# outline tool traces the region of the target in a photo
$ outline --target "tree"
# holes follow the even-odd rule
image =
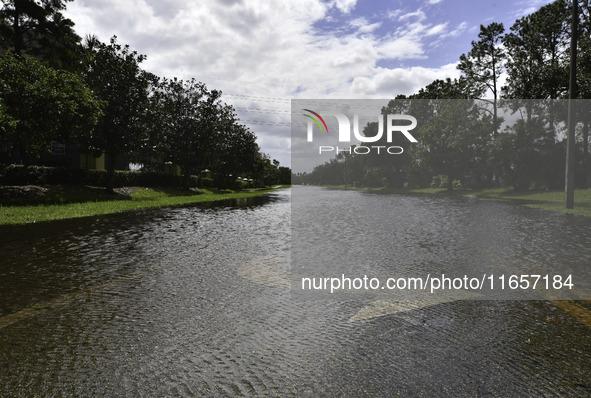
[[[492,23],[487,26],[480,25],[479,42],[472,41],[472,48],[468,54],[461,54],[458,69],[462,71],[470,85],[474,87],[477,92],[484,93],[486,89],[491,92],[493,96],[492,104],[493,108],[493,139],[496,138],[498,127],[497,113],[498,91],[498,80],[502,71],[505,54],[502,48],[499,46],[504,32],[504,28],[502,23]]]
[[[183,185],[188,188],[188,179],[191,174],[206,168],[213,170],[219,186],[230,186],[239,175],[253,173],[257,159],[259,148],[256,142],[256,136],[237,121],[233,107],[220,102],[221,92],[216,90],[209,91],[204,84],[195,80],[185,81],[176,79],[164,80],[159,85],[152,99],[154,116],[159,133],[155,137],[158,142],[154,146],[160,154],[160,159],[180,165],[183,178]]]
[[[484,94],[488,91],[492,94],[492,100],[483,100],[490,103],[492,107],[492,141],[496,139],[500,122],[498,118],[498,81],[502,72],[505,53],[500,45],[504,31],[503,24],[494,22],[486,26],[480,25],[479,41],[472,41],[472,49],[467,54],[462,54],[457,68],[463,72],[470,86],[475,88],[475,91]],[[490,155],[489,160],[492,164],[491,170],[488,179],[497,182],[498,178],[496,174],[497,163],[495,153]]]
[[[183,176],[183,186],[188,187],[189,176],[195,171],[197,164],[205,145],[205,138],[200,128],[201,124],[200,104],[209,94],[206,87],[203,83],[193,80],[186,82],[176,79],[169,80],[164,79],[159,85],[153,97],[154,107],[159,116],[158,126],[159,134],[156,138],[155,147],[160,154],[163,161],[168,161],[179,165]]]
[[[3,105],[0,114],[4,114],[2,129],[6,138],[14,143],[23,162],[29,162],[42,151],[48,149],[51,141],[70,142],[81,140],[85,135],[92,131],[100,116],[103,103],[98,101],[78,76],[69,72],[55,70],[34,59],[24,55],[17,56],[9,52],[0,57],[0,103]]]
[[[397,188],[402,188],[404,183],[403,168],[409,164],[409,155],[407,151],[397,155],[388,154],[385,150],[370,153],[366,155],[357,156],[342,152],[343,159],[346,161],[345,167],[345,171],[348,177],[353,181],[358,180],[361,176],[366,185],[375,187],[380,186],[387,186]],[[387,142],[387,137],[384,133],[381,138],[371,145],[386,147],[393,146],[406,146],[407,141],[405,137],[400,134],[392,136],[392,142]],[[364,135],[369,137],[376,136],[379,129],[378,122],[369,122],[363,130]],[[382,109],[383,126],[386,126],[386,115],[400,113],[391,110],[392,102],[389,107]],[[360,176],[358,170],[359,165],[366,171]]]
[[[257,170],[256,163],[259,156],[259,147],[256,141],[256,136],[245,126],[239,123],[235,113],[234,108],[230,105],[224,105],[220,110],[219,115],[219,119],[215,129],[214,141],[211,156],[213,162],[211,163],[222,186],[230,186],[239,175],[246,176],[252,176]],[[275,170],[279,165],[274,165]]]
[[[523,99],[556,99],[565,95],[568,87],[568,52],[566,48],[570,34],[569,24],[569,7],[565,0],[558,0],[541,8],[537,11],[516,21],[502,41],[505,47],[507,55],[506,69],[507,77],[506,85],[502,89],[505,97]]]
[[[145,60],[145,56],[131,50],[128,45],[120,46],[114,36],[108,45],[91,38],[86,43],[86,49],[88,58],[84,75],[85,81],[98,98],[106,102],[103,116],[90,136],[83,142],[83,146],[94,152],[105,152],[107,157],[106,162],[107,175],[106,186],[107,191],[113,192],[113,179],[116,160],[118,156],[124,156],[131,159],[144,141],[149,128],[147,115],[150,104],[149,97],[153,88],[157,83],[157,77],[141,69],[140,64]]]
[[[440,102],[439,109],[436,115],[419,127],[420,145],[415,152],[415,156],[431,168],[432,175],[447,175],[447,189],[451,191],[453,187],[453,180],[462,178],[469,175],[477,165],[477,160],[481,154],[479,145],[479,140],[482,135],[482,130],[486,125],[480,118],[480,114],[473,100],[445,100]]]
[[[578,22],[579,18],[578,7],[578,0],[573,0],[572,10],[571,29],[570,57],[569,68],[569,98],[567,122],[567,145],[565,175],[565,208],[570,209],[574,208],[574,189],[575,179],[574,175],[576,162],[575,157],[576,148],[575,143],[576,117],[575,100],[578,96],[577,79],[576,75],[577,69],[578,31]]]
[[[265,186],[281,183],[282,178],[282,167],[279,167],[279,162],[273,158],[273,161],[268,154],[258,153],[255,159],[255,173],[254,175],[256,180]],[[289,176],[288,179],[289,182]]]
[[[482,85],[477,82],[472,81],[462,76],[459,78],[454,79],[446,78],[445,80],[437,79],[423,88],[420,89],[418,93],[409,96],[409,99],[462,99],[479,98],[484,92]]]
[[[194,80],[184,81],[176,79],[168,80],[164,79],[154,94],[155,108],[159,110],[159,128],[160,132],[159,143],[157,147],[164,161],[169,161],[180,166],[183,177],[183,185],[188,188],[188,180],[190,175],[206,168],[214,169],[218,158],[217,152],[225,149],[221,140],[224,138],[220,132],[234,127],[224,117],[224,112],[229,112],[224,104],[220,100],[221,92],[216,90],[209,91],[204,83]],[[219,156],[228,157],[228,154],[221,152]]]
[[[487,162],[489,158],[490,132],[485,129],[491,126],[489,113],[493,115],[486,106],[487,102],[482,100],[476,101],[472,99],[480,96],[482,88],[479,84],[475,84],[464,77],[457,79],[436,80],[410,97],[411,101],[409,112],[420,117],[424,121],[425,129],[422,133],[422,140],[413,152],[412,172],[416,175],[430,173],[429,180],[435,175],[448,175],[448,189],[452,189],[453,178],[463,178],[466,184],[466,178],[470,178],[472,185],[479,185],[487,172]],[[453,128],[453,118],[456,119],[457,129]],[[421,179],[424,186],[424,177],[415,177],[416,181]],[[443,129],[438,133],[437,128]]]
[[[78,68],[81,55],[80,38],[73,30],[74,23],[63,16],[62,12],[66,7],[66,3],[73,0],[4,0],[0,13],[0,48],[5,51],[11,50],[18,54],[26,54],[39,59],[47,61],[54,67],[72,70]]]
[[[580,31],[578,37],[578,43],[577,82],[579,98],[583,98],[587,99],[591,98],[591,5],[589,0],[579,0],[580,19],[579,24]],[[580,187],[586,189],[589,187],[589,173],[591,166],[591,160],[589,154],[589,131],[591,127],[591,111],[586,107],[580,107],[582,112],[581,117],[583,121],[582,140],[581,144],[582,148],[580,159],[581,161],[581,171],[576,174],[581,178],[577,178],[580,182]]]
[[[292,176],[291,169],[288,167],[283,166],[279,166],[279,184],[286,185],[292,184],[291,180]]]
[[[495,144],[498,148],[499,157],[502,167],[502,175],[516,191],[526,191],[531,187],[558,188],[562,180],[561,169],[556,162],[562,158],[557,153],[558,146],[555,141],[556,130],[549,121],[557,116],[551,114],[556,112],[551,100],[525,101],[516,100],[513,107],[520,117],[512,126],[508,126],[500,133],[499,138]]]
[[[0,97],[0,140],[8,134],[8,133],[13,131],[16,126],[16,122],[8,113],[2,97]]]

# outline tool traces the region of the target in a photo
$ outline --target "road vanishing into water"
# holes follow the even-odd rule
[[[377,300],[364,294],[345,294],[335,298],[309,299],[290,290],[292,221],[313,230],[321,227],[312,220],[292,219],[292,195],[310,194],[312,204],[337,203],[346,196],[385,210],[394,203],[400,216],[406,216],[404,235],[417,231],[412,256],[399,246],[386,264],[398,263],[416,267],[423,263],[444,265],[474,255],[474,247],[492,248],[504,244],[502,235],[517,243],[523,238],[523,249],[500,249],[495,257],[483,249],[490,266],[500,262],[555,263],[564,260],[575,270],[583,263],[591,264],[591,219],[539,211],[508,204],[461,199],[380,196],[368,199],[360,193],[296,187],[262,197],[214,205],[154,210],[0,229],[0,397],[199,397],[204,396],[391,397],[591,397],[591,301],[519,300]],[[471,229],[484,219],[502,234],[485,240]],[[328,235],[319,230],[329,242],[338,240],[338,232]],[[404,205],[424,213],[405,211]],[[466,231],[461,236],[450,231]]]

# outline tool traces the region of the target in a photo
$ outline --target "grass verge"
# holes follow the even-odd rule
[[[211,202],[222,200],[247,198],[261,195],[288,186],[278,186],[273,188],[259,189],[238,192],[210,190],[204,189],[198,192],[186,191],[172,189],[138,188],[127,194],[118,194],[114,197],[106,198],[101,196],[92,198],[84,197],[84,201],[71,203],[68,193],[62,194],[63,203],[44,204],[45,199],[27,200],[33,205],[22,201],[17,205],[0,205],[0,224],[23,224],[66,219],[117,213],[140,209],[188,205],[196,203]],[[78,198],[80,193],[74,193]]]

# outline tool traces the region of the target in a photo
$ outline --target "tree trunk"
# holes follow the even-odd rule
[[[26,146],[22,140],[19,140],[17,145],[18,151],[20,158],[18,161],[21,165],[22,164],[28,165],[29,163],[27,147]],[[13,156],[13,162],[16,163],[17,158]]]
[[[182,189],[185,190],[189,190],[190,166],[186,165],[182,165],[181,168],[181,173]]]

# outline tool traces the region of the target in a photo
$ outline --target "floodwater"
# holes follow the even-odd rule
[[[459,263],[474,254],[474,247],[488,247],[490,263],[516,261],[540,264],[545,257],[554,263],[566,261],[565,270],[576,270],[590,258],[591,220],[501,204],[462,199],[429,199],[407,196],[364,196],[360,193],[293,187],[299,198],[309,196],[310,221],[291,219],[292,190],[283,190],[259,198],[215,205],[141,211],[124,214],[0,229],[0,397],[113,397],[288,396],[301,397],[334,396],[467,397],[548,396],[591,397],[591,303],[581,300],[567,304],[544,300],[487,300],[379,301],[386,311],[366,311],[377,303],[365,295],[348,294],[335,299],[311,299],[292,292],[290,270],[292,222],[323,232],[319,226],[331,224],[312,211],[320,203],[369,203],[374,209],[396,205],[398,223],[406,227],[395,251],[407,264],[447,264],[456,256]],[[347,233],[346,225],[339,225],[339,233]],[[339,234],[324,237],[334,243]],[[415,248],[411,258],[405,249]]]

